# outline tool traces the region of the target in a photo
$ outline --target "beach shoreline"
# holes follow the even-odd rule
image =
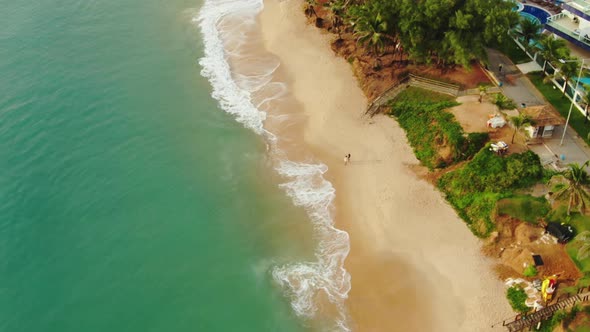
[[[362,93],[348,63],[334,55],[329,46],[330,36],[308,24],[302,10],[303,2],[292,0],[266,0],[259,21],[266,49],[280,59],[280,73],[288,84],[287,88],[306,119],[303,130],[303,139],[316,158],[328,166],[328,172],[324,175],[336,189],[335,214],[336,226],[350,234],[351,251],[344,264],[352,277],[352,288],[346,303],[353,331],[486,331],[493,324],[511,316],[512,312],[505,298],[505,287],[492,271],[492,261],[480,254],[481,241],[475,238],[438,191],[430,184],[418,177],[413,170],[418,164],[402,130],[394,120],[384,116],[363,117],[367,101]],[[351,153],[351,162],[345,166],[343,160],[347,153]]]

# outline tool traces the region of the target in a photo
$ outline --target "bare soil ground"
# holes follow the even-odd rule
[[[493,104],[489,101],[489,97],[485,97],[481,104],[477,101],[479,96],[462,96],[457,99],[461,104],[448,110],[453,114],[466,133],[477,132],[488,132],[492,142],[503,141],[509,144],[508,154],[525,152],[528,148],[524,137],[520,132],[515,135],[514,143],[512,143],[512,137],[515,131],[507,124],[501,128],[492,128],[487,126],[487,120],[491,117],[497,114],[501,114],[497,106]]]
[[[538,279],[555,274],[560,274],[559,282],[563,285],[571,284],[582,275],[567,254],[564,245],[557,243],[550,235],[545,235],[543,227],[523,222],[507,216],[497,216],[496,221],[497,231],[492,234],[482,249],[485,254],[498,259],[498,264],[497,268],[500,278],[504,279],[517,276],[526,279],[522,274],[526,265],[533,265],[532,253],[541,255],[545,265],[537,267],[539,275],[528,280]]]

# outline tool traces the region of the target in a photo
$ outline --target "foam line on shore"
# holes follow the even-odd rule
[[[247,40],[240,40],[230,53],[225,49],[223,37],[232,35],[221,28],[232,28],[227,17],[238,16],[240,29],[249,24],[256,24],[256,17],[263,7],[262,0],[206,0],[195,22],[199,24],[203,36],[205,56],[198,61],[202,67],[201,74],[209,80],[213,88],[212,96],[219,101],[220,107],[226,112],[235,116],[236,120],[266,139],[270,147],[276,171],[287,181],[280,186],[296,205],[304,208],[314,226],[318,242],[315,252],[316,261],[291,263],[273,267],[272,272],[273,277],[290,296],[292,307],[299,316],[306,318],[314,318],[318,310],[317,300],[323,294],[337,309],[339,316],[335,320],[333,329],[344,331],[350,331],[344,303],[351,288],[350,275],[344,268],[344,261],[350,250],[348,233],[335,228],[332,213],[335,189],[323,176],[327,169],[326,165],[292,161],[287,159],[288,151],[281,151],[277,143],[279,138],[263,127],[267,113],[257,108],[270,101],[281,97],[286,93],[284,83],[272,81],[272,76],[280,64],[270,61],[267,68],[257,68],[248,75],[233,72],[228,57],[234,55],[245,56],[238,48],[247,44]],[[255,103],[252,96],[265,87],[277,90],[270,95]]]

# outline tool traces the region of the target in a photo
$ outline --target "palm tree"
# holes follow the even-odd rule
[[[564,84],[563,93],[565,96],[569,79],[577,75],[580,68],[580,62],[573,59],[568,59],[565,61],[560,63],[559,70],[556,74],[564,79],[565,83]]]
[[[536,20],[530,20],[523,17],[520,21],[519,27],[515,32],[524,39],[525,43],[525,48],[529,48],[530,41],[539,39],[540,35],[540,32],[542,28],[541,24]]]
[[[512,124],[514,128],[514,132],[513,132],[511,144],[513,144],[516,133],[520,130],[526,125],[529,124],[533,124],[534,122],[529,116],[520,114],[518,116],[514,116],[509,119]]]
[[[577,258],[578,260],[582,260],[588,257],[590,257],[590,231],[583,231],[574,239],[577,241],[583,242],[582,243],[577,253]]]
[[[564,39],[556,39],[551,36],[547,35],[543,35],[539,40],[540,48],[539,46],[540,53],[545,60],[543,67],[543,72],[545,72],[546,64],[547,62],[554,63],[561,59],[569,56],[569,50]]]
[[[567,215],[570,215],[572,206],[578,207],[583,214],[590,203],[590,195],[587,190],[586,186],[590,181],[590,177],[584,168],[590,164],[590,159],[580,166],[578,163],[572,163],[568,165],[569,169],[562,174],[567,179],[567,184],[554,195],[556,199],[567,197],[569,202],[568,205]]]
[[[354,32],[359,43],[367,45],[372,48],[373,52],[378,53],[382,53],[386,43],[389,39],[387,32],[387,23],[379,12],[375,15],[368,10],[361,10],[357,20],[354,25]]]

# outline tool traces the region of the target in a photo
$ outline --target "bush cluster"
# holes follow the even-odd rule
[[[446,195],[449,202],[454,206],[458,213],[466,222],[474,234],[480,237],[486,237],[495,228],[491,216],[498,200],[511,195],[513,190],[529,186],[541,179],[543,175],[543,170],[538,156],[530,151],[505,157],[499,156],[485,148],[476,154],[471,161],[461,168],[443,175],[438,182],[438,186]]]
[[[390,114],[396,117],[400,125],[406,132],[407,137],[414,150],[416,157],[426,166],[430,169],[437,168],[443,168],[455,162],[468,159],[480,150],[489,139],[489,135],[485,133],[473,133],[466,135],[454,115],[444,110],[457,105],[457,102],[447,101],[434,102],[430,101],[409,101],[403,99],[392,104],[392,109]],[[442,146],[450,149],[451,156],[450,160],[441,157],[439,153]]]
[[[524,269],[523,274],[526,277],[533,277],[537,275],[539,273],[534,265],[529,265]]]
[[[512,287],[508,288],[506,296],[512,308],[517,312],[524,313],[529,312],[530,308],[526,306],[525,302],[528,297],[525,291],[521,288],[517,286]]]
[[[498,92],[492,102],[502,110],[511,110],[516,108],[517,107],[513,100],[508,98],[504,95]]]

